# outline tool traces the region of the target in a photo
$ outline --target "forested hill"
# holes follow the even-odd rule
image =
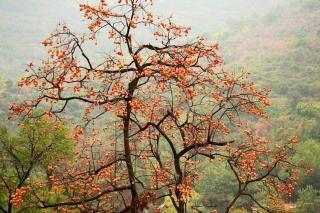
[[[272,9],[263,17],[256,15],[245,20],[235,22],[222,30],[212,35],[221,45],[224,58],[227,64],[237,64],[242,66],[253,73],[254,78],[259,84],[273,88],[273,95],[279,95],[288,97],[297,101],[308,98],[319,99],[320,89],[320,66],[319,68],[320,58],[320,1],[316,0],[301,1],[297,0],[295,1],[290,1]]]
[[[251,73],[255,83],[272,89],[272,105],[271,112],[277,120],[283,119],[282,125],[288,125],[287,119],[298,119],[300,115],[306,116],[319,121],[320,111],[320,35],[320,1],[316,0],[312,0],[302,1],[296,0],[287,2],[270,10],[266,15],[262,16],[257,15],[242,21],[235,22],[219,32],[208,35],[221,43],[222,54],[228,66],[232,69],[237,65]],[[319,131],[315,125],[311,128],[308,127],[308,131],[313,131],[313,137],[320,138]],[[311,126],[310,119],[307,120]]]
[[[320,0],[291,0],[273,8],[266,15],[258,14],[244,20],[235,21],[220,31],[208,34],[206,36],[219,42],[222,55],[229,70],[243,69],[251,73],[251,79],[260,87],[267,87],[272,89],[269,111],[271,118],[267,122],[267,128],[274,143],[287,140],[290,135],[298,134],[300,142],[297,149],[297,154],[292,158],[303,159],[304,164],[314,169],[310,176],[303,177],[294,192],[291,202],[295,203],[295,212],[307,213],[312,212],[318,212],[320,208],[320,167],[318,157],[320,153],[320,36]],[[211,181],[206,178],[200,180],[197,187],[199,193],[203,195],[202,202],[207,203],[218,203],[220,207],[228,200],[227,196],[233,194],[229,191],[234,186],[228,185],[228,174],[221,168],[209,167],[203,172],[219,178]]]
[[[320,31],[320,1],[316,0],[294,0],[285,3],[272,9],[266,15],[260,16],[257,15],[242,21],[235,22],[222,30],[208,35],[218,41],[221,46],[221,52],[229,69],[244,69],[251,73],[251,77],[254,82],[260,86],[267,87],[272,89],[271,98],[271,106],[269,109],[271,117],[270,121],[273,127],[272,136],[275,140],[285,140],[288,135],[298,133],[301,142],[299,150],[299,156],[306,160],[307,164],[315,169],[313,173],[310,177],[304,179],[299,187],[302,188],[307,185],[311,185],[316,188],[320,189],[320,185],[317,180],[320,176],[320,165],[316,163],[320,148]]]

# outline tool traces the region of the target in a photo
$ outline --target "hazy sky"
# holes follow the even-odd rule
[[[19,73],[18,70],[23,69],[28,61],[40,58],[43,54],[40,43],[44,39],[54,30],[57,23],[62,21],[67,23],[71,29],[76,30],[85,29],[86,25],[82,23],[82,17],[78,5],[81,2],[88,2],[80,0],[0,0],[0,25],[1,29],[0,36],[0,74],[10,78],[12,77],[13,73]],[[272,5],[271,0],[172,0],[158,0],[152,9],[157,14],[167,16],[172,15],[178,24],[186,25],[192,27],[192,35],[204,34],[217,31],[225,24],[233,20],[240,20],[244,17],[250,16],[253,14],[260,14],[269,9]]]
[[[254,13],[260,13],[263,11],[268,9],[272,4],[270,0],[186,0],[156,0],[156,3],[153,9],[157,13],[163,15],[173,15],[179,23],[191,25],[198,33],[209,32],[215,30],[227,22],[233,19],[236,20],[246,16],[250,16]],[[81,18],[78,6],[79,2],[86,2],[88,1],[76,0],[0,0],[0,11],[2,15],[0,20],[0,24],[6,23],[16,18],[23,17],[16,25],[37,23],[45,28],[47,28],[43,25],[53,25],[58,22],[61,21],[71,22],[71,24],[80,23]],[[92,0],[88,2],[94,2]]]

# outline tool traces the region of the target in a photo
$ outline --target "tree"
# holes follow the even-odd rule
[[[304,167],[307,167],[312,168],[312,171],[310,171],[310,175],[306,176],[302,174],[299,175],[300,179],[300,181],[299,185],[295,191],[293,198],[296,198],[296,196],[299,192],[300,189],[304,189],[305,188],[309,185],[316,189],[316,190],[320,190],[320,184],[318,180],[320,172],[320,166],[318,162],[317,157],[320,153],[320,146],[319,142],[315,140],[309,139],[298,145],[297,150],[299,150],[295,156],[294,154],[294,161],[298,161],[298,159],[303,159],[302,165],[303,163]]]
[[[307,186],[306,188],[302,189],[300,189],[298,193],[299,195],[299,197],[297,201],[297,212],[301,213],[306,212],[314,212],[314,213],[318,211],[320,207],[320,191],[316,189],[315,189],[311,186]]]
[[[237,181],[232,172],[227,166],[225,162],[215,162],[217,163],[207,165],[201,173],[203,174],[197,182],[196,185],[196,191],[200,193],[202,202],[207,206],[208,213],[211,209],[215,209],[219,212],[223,212],[226,208],[231,200],[232,200],[237,188]],[[215,177],[213,178],[207,178],[209,177]]]
[[[68,137],[68,130],[62,124],[57,124],[51,119],[44,117],[34,119],[29,119],[22,123],[17,136],[10,136],[7,129],[4,127],[0,127],[0,210],[3,212],[13,212],[14,207],[17,207],[16,211],[27,212],[29,207],[28,205],[23,205],[23,198],[31,188],[31,183],[41,178],[38,174],[42,171],[46,171],[48,175],[48,166],[59,161],[66,160],[71,157],[72,145],[72,141]]]
[[[168,196],[177,212],[187,212],[186,203],[192,195],[192,188],[199,177],[197,170],[205,160],[218,158],[227,162],[238,182],[238,189],[225,212],[230,210],[240,196],[247,196],[257,202],[246,190],[248,185],[262,181],[269,191],[269,197],[276,202],[284,194],[290,195],[295,179],[291,174],[294,166],[287,160],[288,154],[294,151],[292,144],[298,142],[295,138],[282,146],[270,144],[267,140],[254,134],[242,119],[249,121],[251,116],[266,118],[265,107],[269,105],[267,100],[268,90],[258,90],[247,79],[245,73],[230,73],[222,68],[223,61],[217,54],[219,44],[211,43],[200,37],[190,40],[187,36],[191,28],[175,25],[171,17],[165,19],[154,15],[148,10],[153,0],[131,0],[107,1],[101,0],[98,5],[81,4],[80,8],[88,22],[89,35],[78,35],[72,32],[66,24],[60,24],[56,32],[42,43],[48,48],[49,59],[43,61],[39,67],[30,62],[27,76],[21,79],[19,86],[33,87],[40,95],[32,100],[26,100],[21,104],[13,104],[11,108],[17,115],[31,115],[34,109],[41,108],[50,116],[54,116],[60,119],[71,103],[76,102],[84,109],[82,120],[86,128],[77,124],[73,137],[78,143],[75,163],[54,166],[52,173],[52,184],[58,199],[53,201],[44,196],[37,196],[37,208],[76,209],[87,212],[139,212],[151,204],[159,205],[158,200]],[[91,42],[104,49],[106,44],[109,50],[102,57],[92,56]],[[280,167],[284,167],[287,174],[280,178],[275,171]]]

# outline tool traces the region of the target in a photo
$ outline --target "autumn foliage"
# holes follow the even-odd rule
[[[160,211],[161,201],[164,197],[169,197],[177,212],[184,212],[188,209],[187,202],[192,196],[193,186],[199,178],[198,168],[207,163],[226,162],[238,181],[238,191],[225,212],[230,210],[240,196],[247,196],[263,209],[268,209],[278,205],[281,199],[289,196],[297,181],[295,166],[289,161],[289,155],[294,152],[293,145],[298,142],[296,137],[280,144],[271,143],[267,138],[255,133],[250,124],[257,118],[268,119],[265,109],[269,104],[267,98],[269,90],[255,88],[254,83],[248,81],[246,73],[234,73],[226,71],[223,67],[223,60],[218,54],[219,46],[201,37],[190,39],[188,35],[191,28],[176,25],[171,18],[159,17],[149,12],[149,7],[153,4],[153,0],[144,0],[108,1],[100,0],[99,5],[81,4],[80,9],[88,24],[89,33],[84,35],[74,34],[65,23],[59,25],[57,31],[42,43],[48,50],[48,58],[39,65],[29,64],[26,77],[21,78],[20,87],[32,87],[38,94],[38,98],[11,105],[15,116],[31,116],[34,109],[40,108],[49,116],[65,120],[65,113],[72,102],[83,108],[81,120],[84,125],[76,125],[72,135],[75,145],[74,162],[66,161],[49,166],[50,179],[34,182],[28,192],[32,197],[32,208],[81,211],[86,212],[139,212],[153,204],[155,211]],[[248,185],[261,183],[261,190],[268,191],[268,197],[272,202],[272,206],[261,205],[247,190]],[[97,56],[87,49],[91,44],[106,51],[101,56]],[[22,188],[12,199],[13,205],[19,205],[18,197],[24,197]],[[277,171],[281,171],[286,174],[280,177]]]

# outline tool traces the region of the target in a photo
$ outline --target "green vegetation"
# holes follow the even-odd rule
[[[6,212],[11,212],[14,204],[21,202],[18,191],[22,192],[30,190],[29,184],[40,178],[48,179],[48,184],[50,184],[49,179],[50,173],[49,166],[54,163],[63,160],[71,160],[71,156],[73,143],[68,137],[68,129],[64,126],[44,117],[33,119],[27,120],[21,124],[18,133],[11,135],[6,127],[1,126],[0,129],[0,208]],[[21,206],[20,211],[27,213],[28,203]],[[8,201],[11,196],[12,202]]]
[[[296,204],[297,206],[297,211],[302,213],[317,212],[320,208],[320,191],[316,189],[315,190],[312,186],[308,186],[304,189],[299,190],[298,195],[299,193],[299,199],[298,199]]]

